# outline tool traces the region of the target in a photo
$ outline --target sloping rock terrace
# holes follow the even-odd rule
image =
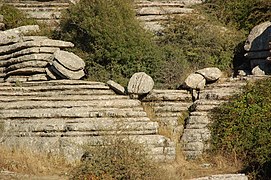
[[[154,158],[160,161],[171,160],[175,158],[175,144],[167,138],[158,134],[158,123],[150,121],[139,100],[133,100],[126,96],[117,95],[111,90],[104,83],[68,80],[59,80],[57,81],[31,82],[24,82],[20,84],[12,83],[1,83],[0,88],[0,124],[3,129],[1,142],[12,147],[21,146],[31,147],[40,152],[44,151],[57,154],[62,154],[71,159],[80,158],[83,153],[80,146],[84,144],[89,144],[93,146],[103,144],[116,135],[123,136],[144,144],[150,149],[150,154]]]

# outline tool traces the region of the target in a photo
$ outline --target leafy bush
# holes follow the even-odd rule
[[[231,100],[213,111],[212,117],[213,121],[212,130],[212,138],[213,150],[223,152],[227,155],[233,154],[244,163],[244,170],[251,173],[257,179],[269,179],[271,170],[271,97],[270,95],[271,85],[270,79],[262,80],[253,84],[246,85],[244,92],[231,98]]]
[[[191,15],[189,16],[175,17],[167,24],[161,42],[164,45],[172,46],[180,52],[179,54],[183,54],[183,59],[187,60],[184,64],[189,64],[185,66],[196,69],[202,68],[208,66],[216,66],[223,70],[227,70],[232,68],[232,60],[234,56],[234,50],[237,45],[243,38],[242,34],[233,29],[226,28],[209,21],[207,17],[200,16],[196,15]]]
[[[226,0],[228,1],[222,0],[207,0],[204,5],[207,12],[217,17],[220,21],[225,23],[226,24],[233,24],[239,29],[243,29],[247,31],[247,32],[251,30],[254,26],[261,23],[262,22],[267,21],[271,19],[271,1],[269,0]]]
[[[88,73],[90,78],[103,81],[111,78],[123,84],[127,83],[128,78],[130,78],[132,74],[139,71],[143,71],[155,78],[159,74],[157,70],[161,61],[158,48],[153,41],[152,36],[143,29],[135,18],[135,14],[133,10],[132,1],[122,0],[82,0],[78,3],[70,7],[66,13],[64,13],[60,31],[58,37],[59,38],[73,42],[79,48],[84,52],[88,53],[86,60]]]
[[[157,173],[159,173],[153,161],[150,160],[143,145],[136,143],[131,140],[126,140],[116,137],[109,141],[109,145],[104,145],[98,146],[91,148],[87,148],[87,154],[84,158],[86,159],[73,171],[72,179],[128,179],[153,179]]]
[[[35,20],[30,18],[25,18],[26,16],[26,14],[14,7],[6,4],[2,4],[4,5],[0,6],[0,15],[1,13],[4,17],[4,20],[5,28],[8,29],[14,28],[25,25],[32,25],[37,24]]]

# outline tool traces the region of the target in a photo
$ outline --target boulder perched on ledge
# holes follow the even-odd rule
[[[128,85],[128,92],[129,94],[140,95],[146,94],[150,92],[153,89],[154,83],[153,79],[148,75],[144,72],[139,72],[137,73],[136,73],[131,77],[129,82]]]

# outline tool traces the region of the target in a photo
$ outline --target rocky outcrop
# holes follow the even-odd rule
[[[167,1],[155,0],[150,1],[146,0],[136,0],[135,3],[137,18],[141,21],[143,22],[144,26],[148,29],[152,31],[157,32],[161,31],[163,28],[162,23],[166,22],[169,18],[170,17],[178,15],[179,16],[185,15],[189,14],[194,13],[192,8],[190,8],[191,5],[198,4],[204,2],[201,0],[189,0]]]
[[[206,177],[191,179],[192,180],[248,180],[248,177],[244,174],[223,174],[219,175],[214,175]]]
[[[190,109],[189,116],[185,123],[183,136],[182,136],[181,140],[183,147],[184,154],[187,159],[195,159],[201,156],[205,150],[209,149],[209,142],[211,137],[211,133],[209,127],[212,122],[210,117],[210,113],[214,108],[227,101],[232,95],[240,93],[242,91],[242,87],[247,84],[248,81],[252,81],[261,78],[266,78],[263,76],[258,77],[252,76],[248,76],[245,78],[231,78],[227,79],[223,78],[217,82],[212,84],[208,84],[199,94],[199,98],[190,106],[189,111]]]
[[[149,149],[148,152],[153,158],[159,161],[173,160],[175,157],[175,146],[173,142],[164,136],[158,134],[158,123],[150,120],[144,111],[140,101],[131,99],[127,96],[116,95],[105,83],[69,80],[59,80],[57,81],[31,82],[13,83],[0,83],[0,111],[1,143],[13,147],[27,147],[39,152],[46,152],[54,154],[63,154],[69,159],[79,159],[84,152],[81,145],[88,144],[92,146],[104,144],[114,136],[121,136],[141,143]]]
[[[4,3],[14,6],[20,10],[24,11],[28,16],[33,18],[40,22],[44,22],[50,24],[51,27],[55,27],[58,24],[61,17],[61,11],[62,11],[68,8],[70,4],[70,0],[41,0],[43,1],[35,0],[27,0],[29,1],[21,0],[3,0]]]
[[[24,36],[27,34],[39,31],[39,27],[36,25],[29,26],[24,26],[4,31],[0,31],[0,78],[2,82],[5,81],[11,82],[22,81],[34,81],[56,79],[81,79],[84,75],[84,71],[83,71],[85,64],[83,60],[74,54],[72,53],[61,50],[62,49],[70,47],[74,47],[72,43],[58,40],[53,40],[43,36]]]
[[[179,143],[183,132],[184,126],[184,121],[188,114],[188,107],[190,107],[192,103],[192,98],[189,92],[185,90],[160,90],[154,89],[145,97],[141,100],[145,110],[149,118],[153,121],[158,123],[160,128],[159,132],[171,138],[175,143]]]
[[[244,62],[244,64],[249,64],[249,70],[246,70],[251,73],[249,74],[257,75],[261,75],[270,74],[271,72],[271,62],[269,59],[271,55],[271,49],[270,45],[271,39],[271,22],[268,21],[260,24],[254,27],[251,31],[247,39],[244,47],[245,51],[246,51],[245,56],[247,62]]]

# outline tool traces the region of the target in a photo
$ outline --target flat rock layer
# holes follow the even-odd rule
[[[22,82],[10,83],[0,83],[0,127],[4,130],[0,132],[0,142],[5,145],[12,146],[30,147],[33,151],[44,152],[48,152],[58,154],[64,154],[69,160],[80,159],[83,153],[81,145],[88,143],[92,146],[103,144],[117,135],[144,144],[148,149],[148,153],[155,159],[159,161],[173,160],[175,157],[175,147],[173,142],[169,139],[158,134],[158,123],[150,120],[143,108],[140,101],[129,99],[128,96],[116,95],[105,83],[69,80],[53,80],[51,81]]]

